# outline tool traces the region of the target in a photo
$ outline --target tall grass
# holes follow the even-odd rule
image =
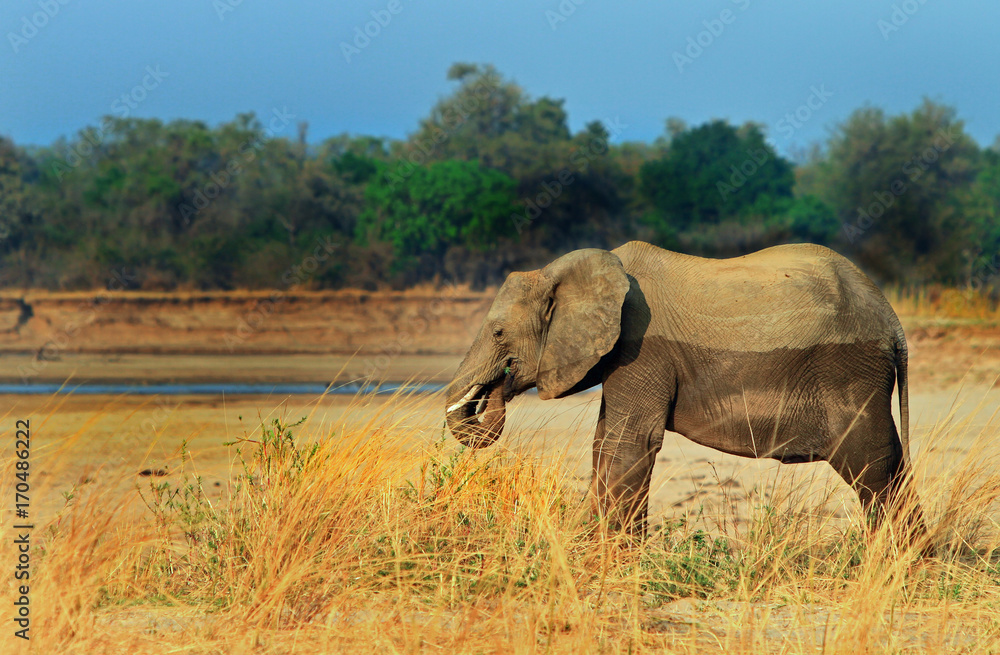
[[[899,316],[905,318],[933,319],[939,322],[977,322],[1000,323],[1000,303],[994,293],[988,293],[971,287],[965,288],[936,285],[927,285],[914,287],[892,287],[885,290],[885,295]]]
[[[776,487],[769,500],[755,495],[745,521],[702,522],[665,516],[642,545],[630,544],[596,523],[563,462],[495,449],[466,452],[441,433],[408,426],[423,409],[418,398],[395,397],[381,409],[359,411],[330,428],[317,421],[270,421],[239,439],[226,501],[213,501],[192,469],[168,483],[146,478],[130,488],[110,479],[69,502],[56,518],[35,530],[32,642],[11,639],[9,625],[0,636],[2,652],[68,653],[505,652],[850,652],[997,652],[1000,636],[1000,540],[996,525],[1000,487],[1000,450],[993,429],[972,435],[972,424],[942,424],[930,440],[936,448],[917,457],[919,492],[931,525],[932,555],[926,558],[889,523],[869,536],[859,515],[843,525],[807,508],[815,495],[800,487]],[[938,455],[957,443],[965,454],[945,471]],[[13,562],[11,539],[0,544],[0,563]],[[0,606],[9,608],[13,588],[7,580]]]

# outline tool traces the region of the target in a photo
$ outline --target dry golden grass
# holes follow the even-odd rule
[[[441,433],[413,435],[407,419],[427,398],[398,396],[388,399],[357,398],[386,408],[359,421],[346,417],[329,434],[306,422],[292,426],[273,420],[239,441],[227,502],[210,501],[193,472],[181,482],[100,480],[69,500],[58,516],[32,531],[32,642],[14,640],[9,619],[0,635],[1,652],[65,653],[584,652],[871,653],[900,652],[996,652],[1000,646],[1000,538],[997,521],[1000,480],[1000,444],[991,428],[976,436],[962,459],[944,471],[932,450],[918,457],[918,488],[932,528],[933,555],[924,558],[887,524],[874,535],[865,534],[860,516],[840,528],[814,508],[817,491],[787,486],[756,504],[749,521],[710,531],[697,523],[667,518],[642,545],[631,546],[594,523],[560,461],[519,457],[496,450],[464,451]],[[87,440],[85,428],[54,451],[34,453],[34,470],[51,469]],[[969,425],[945,421],[929,441],[937,449],[969,441]],[[5,511],[0,566],[12,568],[11,514]],[[5,458],[1,488],[6,508],[12,498],[13,460]],[[0,604],[10,616],[14,580],[5,572]]]
[[[1000,322],[1000,303],[989,295],[971,288],[960,288],[932,285],[926,286],[901,288],[897,287],[886,289],[885,295],[899,316],[912,318],[935,319],[944,321],[963,320],[994,323]]]

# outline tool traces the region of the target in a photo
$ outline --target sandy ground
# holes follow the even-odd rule
[[[98,479],[118,480],[125,485],[148,487],[148,481],[180,481],[182,470],[202,476],[208,493],[221,498],[238,471],[235,447],[224,444],[255,435],[261,423],[276,417],[292,422],[309,415],[305,434],[333,439],[341,425],[362,425],[375,414],[390,420],[403,418],[399,432],[407,434],[412,448],[429,448],[443,439],[446,449],[458,446],[443,430],[442,395],[428,394],[408,398],[331,396],[235,396],[0,396],[0,407],[8,408],[2,420],[4,433],[11,430],[15,419],[31,420],[35,483],[33,511],[37,520],[54,515],[63,506],[65,493],[85,494],[90,484]],[[751,460],[721,453],[694,443],[675,433],[667,433],[653,476],[651,512],[662,518],[701,515],[709,525],[730,505],[739,520],[756,503],[780,494],[790,486],[816,491],[801,503],[803,510],[818,509],[837,519],[850,515],[856,498],[825,463],[782,465],[770,460]],[[599,406],[599,392],[591,391],[561,400],[541,401],[532,393],[512,401],[504,438],[493,447],[529,456],[559,458],[583,496],[590,476],[592,438]],[[974,385],[964,389],[912,393],[911,397],[912,451],[920,476],[944,475],[964,457],[1000,406],[1000,389]],[[950,420],[954,427],[944,436],[933,428]],[[191,458],[181,467],[182,442]]]

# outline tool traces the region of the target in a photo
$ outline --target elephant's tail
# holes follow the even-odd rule
[[[902,327],[897,324],[897,333],[894,345],[894,355],[897,379],[898,396],[900,415],[900,436],[904,466],[909,467],[910,463],[909,438],[909,413],[908,390],[908,351],[904,333]]]

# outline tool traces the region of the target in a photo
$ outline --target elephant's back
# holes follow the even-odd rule
[[[763,352],[780,349],[813,347],[818,344],[884,341],[893,331],[894,315],[877,287],[847,259],[827,248],[811,244],[796,244],[772,247],[749,255],[728,259],[711,259],[687,256],[642,244],[627,244],[615,252],[621,257],[626,270],[635,276],[649,299],[654,325],[659,312],[662,320],[652,328],[677,333],[676,325],[683,325],[681,332],[699,344],[729,350]]]

